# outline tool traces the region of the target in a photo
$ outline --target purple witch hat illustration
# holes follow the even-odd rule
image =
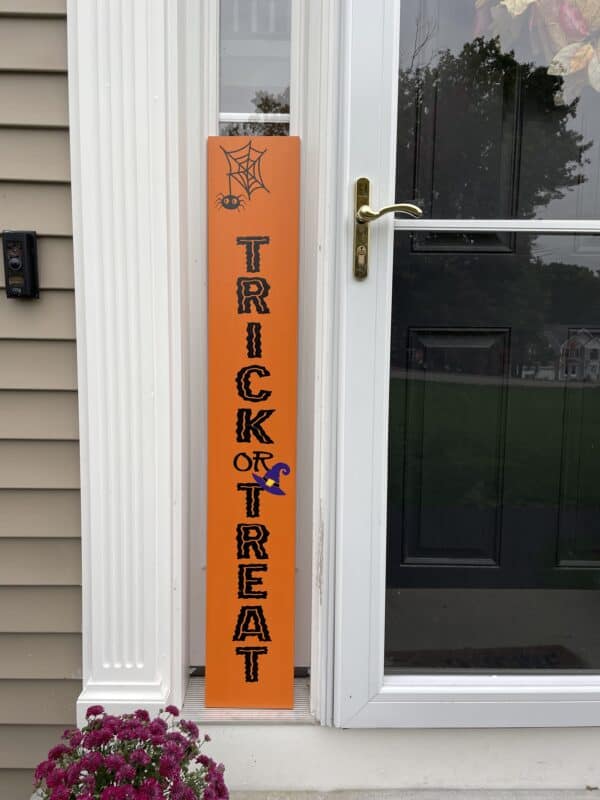
[[[278,462],[265,472],[264,476],[253,473],[253,477],[257,484],[266,491],[275,495],[285,495],[285,493],[280,487],[280,474],[289,475],[291,470],[288,464],[282,462]]]

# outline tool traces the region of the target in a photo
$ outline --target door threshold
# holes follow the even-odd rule
[[[295,678],[294,683],[294,707],[290,709],[258,709],[236,708],[207,708],[205,704],[205,677],[191,677],[188,686],[181,714],[182,718],[202,723],[225,724],[314,724],[315,720],[310,711],[310,678]]]

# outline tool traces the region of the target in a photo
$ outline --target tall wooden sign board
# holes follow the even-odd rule
[[[208,314],[209,336],[207,621],[206,704],[212,707],[286,708],[293,707],[297,348],[299,173],[299,140],[295,137],[211,137],[208,142]]]

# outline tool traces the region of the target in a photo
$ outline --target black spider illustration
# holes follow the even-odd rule
[[[245,207],[245,203],[244,198],[240,195],[218,193],[216,201],[216,205],[228,210],[239,210]]]

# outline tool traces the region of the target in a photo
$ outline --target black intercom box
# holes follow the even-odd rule
[[[2,231],[6,295],[10,298],[39,298],[39,293],[37,250],[37,234],[33,231]]]

